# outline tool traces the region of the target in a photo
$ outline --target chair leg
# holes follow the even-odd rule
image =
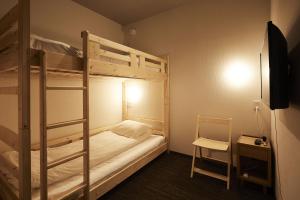
[[[231,167],[231,152],[230,149],[228,153],[229,157],[228,155],[227,171],[227,190],[231,189],[230,188],[230,181]]]
[[[231,189],[230,188],[230,170],[231,166],[229,162],[228,164],[227,177],[227,190]]]
[[[191,178],[193,178],[194,168],[196,153],[196,148],[198,147],[194,146],[193,157],[192,163],[191,174]]]

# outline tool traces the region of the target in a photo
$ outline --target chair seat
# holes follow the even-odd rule
[[[227,151],[229,146],[229,142],[220,141],[216,140],[209,139],[202,137],[199,138],[193,142],[193,145],[205,148],[210,149],[221,151]]]

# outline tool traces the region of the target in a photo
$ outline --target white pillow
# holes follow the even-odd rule
[[[152,133],[152,129],[150,126],[140,122],[129,120],[125,120],[120,123],[112,128],[111,131],[119,135],[130,138],[137,139],[142,139],[147,137],[151,135]]]

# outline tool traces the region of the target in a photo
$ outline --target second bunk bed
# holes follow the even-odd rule
[[[83,44],[82,51],[63,43],[42,38],[38,36],[30,36],[29,6],[27,1],[20,0],[18,5],[14,8],[0,20],[0,74],[15,73],[18,77],[18,85],[0,87],[0,95],[18,95],[18,134],[1,123],[0,130],[0,140],[13,149],[0,154],[0,196],[6,199],[72,199],[76,198],[91,199],[97,199],[162,153],[168,149],[169,135],[169,63],[167,58],[160,58],[105,39],[85,31],[81,33]],[[91,130],[89,126],[89,76],[106,76],[161,81],[163,86],[163,119],[150,119],[128,115],[126,92],[126,81],[123,81],[122,90],[122,122],[108,127],[102,127]],[[82,91],[83,105],[83,118],[51,124],[47,123],[47,90],[78,90]],[[30,140],[30,81],[32,72],[39,75],[40,85],[40,143],[31,145]],[[82,86],[78,87],[60,86],[49,86],[47,82],[49,74],[58,75],[64,74],[82,76]],[[49,130],[76,124],[83,124],[83,132],[68,136],[49,140],[46,135]],[[17,30],[9,31],[17,21],[18,23]],[[69,153],[69,149],[83,149],[75,153]],[[83,160],[82,165],[78,161],[79,157]],[[119,146],[114,149],[108,148],[112,146]]]

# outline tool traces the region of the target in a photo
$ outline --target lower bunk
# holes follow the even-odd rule
[[[164,136],[155,134],[154,132],[146,137],[139,135],[138,139],[134,139],[126,136],[120,135],[112,131],[105,131],[90,137],[90,162],[95,164],[91,165],[90,174],[90,199],[97,199],[148,163],[167,150],[167,144]],[[78,161],[74,160],[69,166],[62,166],[55,171],[48,173],[49,184],[48,189],[48,199],[79,199],[81,196],[81,191],[69,195],[72,190],[82,183],[83,177],[78,168]],[[18,183],[16,178],[0,163],[0,181],[1,179],[0,189],[1,195],[3,199],[18,199]],[[32,151],[32,183],[33,187],[32,194],[32,199],[36,200],[40,199],[39,180],[39,171],[35,172],[37,169],[35,165],[39,166],[39,162],[36,162],[35,154],[39,154],[39,151]],[[73,143],[65,145],[59,147],[49,148],[49,160],[53,159],[63,155],[64,153],[68,153],[72,149],[77,149],[81,145],[82,141],[78,141]],[[10,151],[0,155],[14,165],[16,157],[14,152]]]

